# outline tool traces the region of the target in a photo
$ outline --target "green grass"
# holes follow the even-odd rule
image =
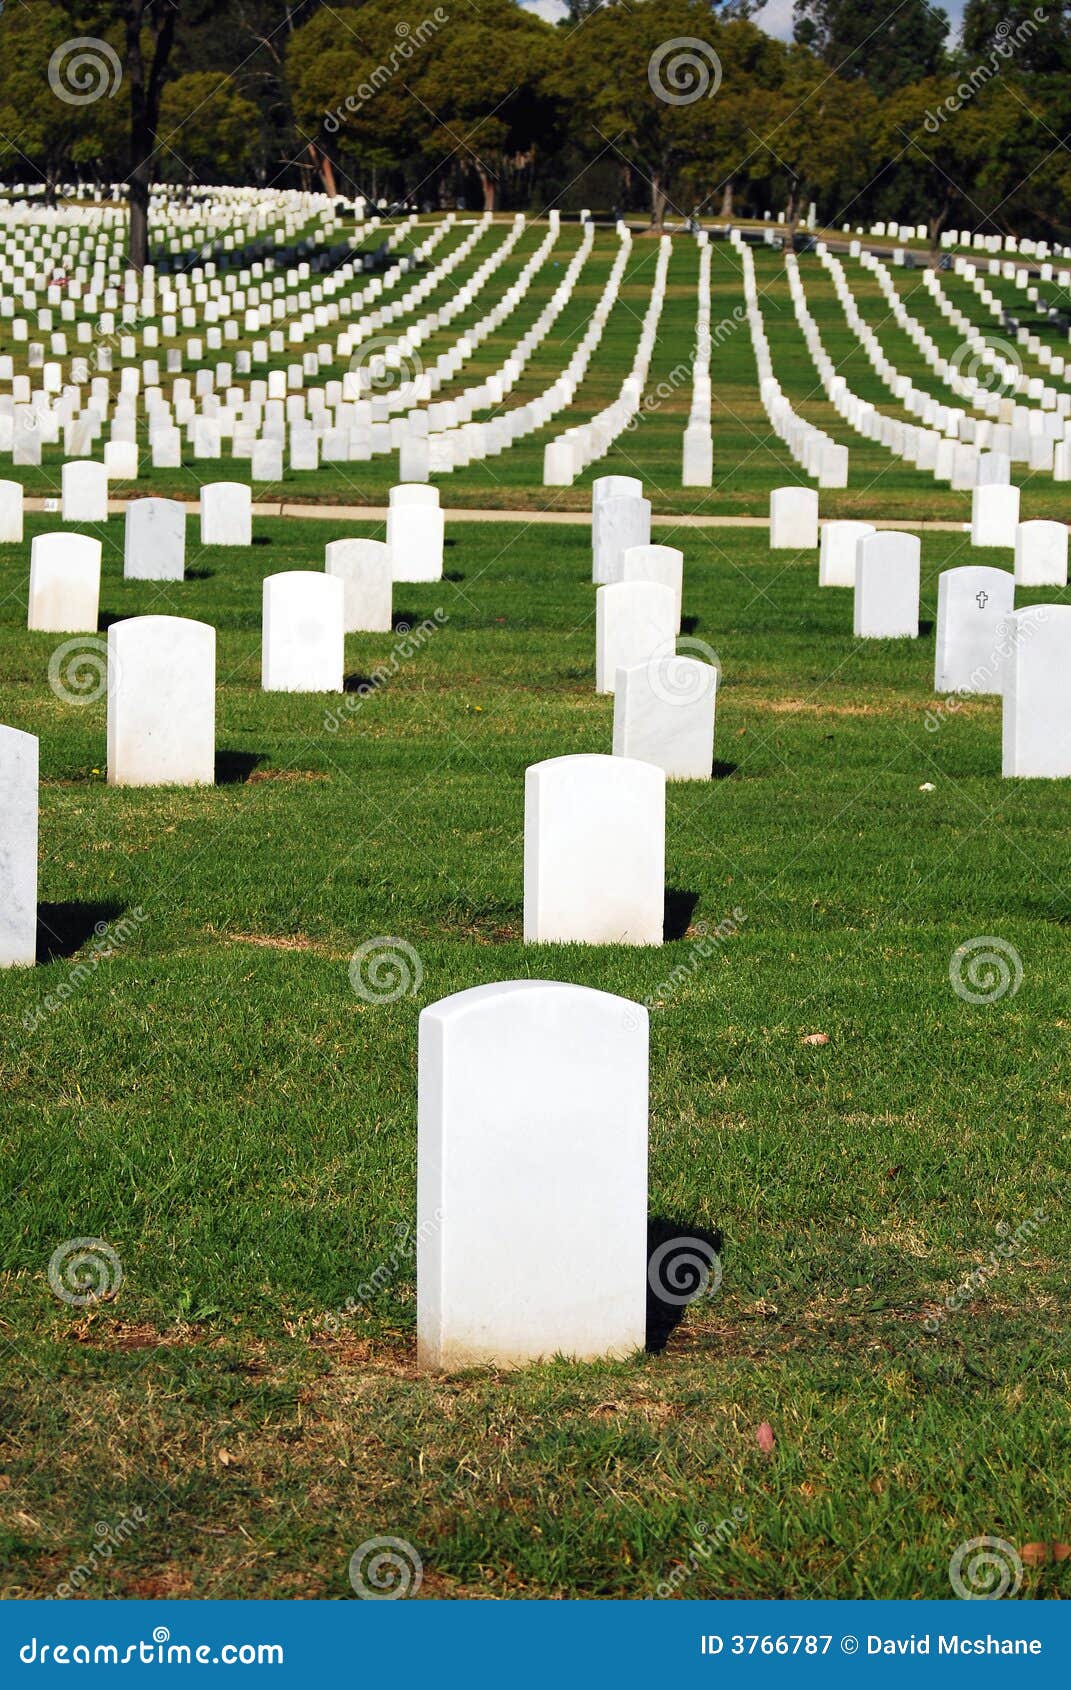
[[[855,643],[849,593],[816,589],[816,558],[768,553],[764,535],[685,532],[687,631],[721,656],[716,780],[669,788],[667,884],[696,900],[687,934],[656,950],[525,947],[521,942],[523,769],[560,752],[610,750],[612,702],[593,693],[594,616],[585,530],[451,524],[444,582],[395,590],[398,618],[446,622],[332,733],[325,697],[268,697],[259,690],[260,578],[273,570],[319,566],[332,523],[262,520],[249,552],[189,547],[192,578],[182,585],[122,584],[120,523],[106,527],[103,617],[165,611],[210,619],[219,631],[218,743],[227,779],[211,791],[116,791],[104,783],[105,707],[60,702],[45,679],[56,637],[24,632],[28,545],[0,550],[2,719],[42,739],[41,894],[48,929],[70,954],[3,976],[0,1537],[4,1595],[51,1595],[89,1555],[97,1523],[147,1516],[81,1589],[88,1596],[348,1596],[348,1555],[372,1535],[401,1535],[419,1549],[429,1596],[655,1596],[680,1566],[679,1596],[945,1596],[955,1546],[988,1533],[1018,1545],[1066,1540],[1069,1480],[1066,1227],[1071,809],[1064,784],[1001,781],[998,701],[933,714],[933,641]],[[621,1363],[423,1378],[414,1369],[415,1055],[419,1007],[464,987],[521,975],[575,980],[641,1000],[653,996],[650,1209],[678,1226],[724,1229],[723,1290],[688,1309],[664,1352]],[[107,1239],[125,1273],[115,1300],[81,1311],[55,1299],[45,1271],[56,1247],[76,1236]],[[420,990],[392,1005],[362,1002],[348,984],[351,953],[378,934],[402,937],[421,958]],[[1019,992],[973,1007],[951,990],[953,950],[984,934],[1014,945],[1023,963]],[[982,1292],[926,1329],[964,1277],[1039,1209],[1045,1219]],[[925,536],[923,618],[933,622],[938,569],[978,558],[959,536]],[[351,674],[389,662],[399,635],[350,639]],[[1027,1569],[1024,1595],[1067,1595],[1066,1563]],[[697,936],[737,910],[744,920],[705,960]],[[735,1509],[736,1526],[707,1559],[692,1545]],[[106,955],[77,983],[100,919],[112,925]],[[384,1290],[343,1313],[379,1263],[391,1262]],[[755,1434],[767,1420],[777,1443],[766,1455]]]

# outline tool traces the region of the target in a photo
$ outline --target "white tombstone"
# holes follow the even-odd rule
[[[623,554],[620,579],[624,582],[646,581],[655,582],[670,588],[674,595],[676,624],[675,633],[680,631],[682,608],[683,578],[683,552],[674,547],[659,545],[629,547]]]
[[[1068,529],[1063,523],[1045,520],[1033,520],[1018,524],[1015,536],[1014,581],[1023,586],[1066,586],[1068,566]]]
[[[613,995],[569,983],[523,980],[478,986],[427,1006],[419,1018],[417,1173],[417,1360],[421,1368],[449,1370],[481,1365],[512,1367],[561,1355],[580,1360],[630,1356],[644,1347],[647,1281],[648,1013],[643,1007]]]
[[[21,543],[23,539],[23,488],[19,482],[0,480],[0,544]]]
[[[975,487],[972,492],[971,545],[976,546],[1013,548],[1019,523],[1020,489],[1009,485],[995,484],[983,484]]]
[[[151,431],[150,439],[151,459],[153,469],[176,469],[181,467],[182,455],[182,438],[180,429],[172,427],[165,427]]]
[[[799,486],[789,486],[771,490],[769,508],[770,549],[810,550],[818,547],[819,496],[815,489]]]
[[[181,581],[184,576],[186,509],[180,501],[151,497],[133,500],[126,509],[124,536],[124,578]]]
[[[59,532],[39,535],[32,540],[27,628],[31,630],[55,632],[96,632],[98,621],[101,568],[101,542],[89,536]]]
[[[371,539],[353,538],[328,542],[325,548],[325,572],[340,579],[344,587],[344,632],[390,632],[392,625],[392,595],[393,579],[390,549],[384,542]]]
[[[220,545],[249,546],[252,542],[251,490],[247,485],[229,482],[203,484],[200,490],[200,537],[202,545]]]
[[[593,580],[597,585],[620,581],[623,556],[627,549],[650,544],[651,505],[648,499],[632,494],[615,494],[602,499],[593,507],[592,530],[593,562]]]
[[[36,956],[38,855],[39,747],[36,736],[5,726],[0,726],[0,967],[33,966]]]
[[[61,470],[61,519],[66,522],[101,522],[107,520],[108,478],[105,465],[92,460],[80,459],[64,463]]]
[[[711,487],[713,478],[713,442],[709,425],[685,429],[683,439],[682,487]]]
[[[819,587],[854,587],[858,542],[877,532],[873,525],[864,522],[851,520],[833,520],[825,523],[820,530]]]
[[[283,449],[280,441],[268,439],[253,441],[251,456],[251,479],[257,482],[274,483],[283,480]]]
[[[883,531],[864,538],[858,543],[853,610],[853,631],[856,638],[916,638],[918,634],[921,558],[921,543],[918,536],[897,531]]]
[[[674,651],[677,627],[676,605],[672,589],[652,581],[620,581],[600,587],[596,593],[596,692],[613,693],[617,670],[632,668]]]
[[[438,488],[428,485],[402,483],[391,488],[389,494],[386,541],[391,553],[394,581],[413,582],[438,580],[442,578],[445,537],[445,517],[440,507]]]
[[[662,944],[664,911],[665,774],[655,765],[621,757],[594,755],[577,755],[549,759],[526,770],[524,864],[524,942],[653,945]]]
[[[132,441],[112,440],[104,446],[104,466],[108,480],[126,481],[136,479],[139,472],[139,461],[137,445]]]
[[[111,785],[138,786],[214,784],[215,775],[215,628],[199,621],[164,614],[133,617],[113,624],[108,631],[107,779]]]
[[[263,690],[299,692],[341,692],[344,684],[344,632],[345,592],[343,582],[335,576],[308,571],[289,571],[266,577],[263,583],[262,682]]]
[[[1040,604],[1010,614],[1004,625],[1008,650],[1003,662],[1002,774],[1006,777],[1029,778],[1071,778],[1071,663],[1067,660],[1071,645],[1071,606]]]
[[[399,472],[403,484],[426,483],[429,477],[430,457],[428,437],[406,436],[401,443],[399,453]]]
[[[984,566],[961,566],[944,571],[939,575],[934,691],[958,693],[999,693],[1002,625],[1014,606],[1014,579],[1010,571]]]
[[[623,496],[639,498],[643,496],[643,486],[641,478],[616,474],[612,474],[594,478],[592,484],[592,507],[593,511],[602,503],[611,498]]]
[[[616,678],[613,732],[613,755],[656,764],[670,780],[710,780],[713,764],[717,668],[691,658],[667,655],[635,668],[619,670]]]

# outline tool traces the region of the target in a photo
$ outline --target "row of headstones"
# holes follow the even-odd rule
[[[172,275],[148,265],[139,273],[120,268],[118,255],[109,274],[106,260],[98,255],[91,275],[76,253],[58,253],[54,262],[63,268],[46,281],[46,303],[42,306],[24,281],[20,301],[0,291],[0,320],[10,320],[12,342],[26,345],[31,368],[44,365],[45,344],[29,341],[30,322],[16,315],[17,305],[36,314],[37,331],[48,334],[53,357],[67,356],[66,332],[56,324],[75,325],[77,344],[89,345],[102,336],[119,339],[119,356],[125,359],[136,359],[138,343],[153,351],[183,331],[206,327],[217,332],[208,342],[210,350],[239,335],[238,317],[249,336],[338,296],[345,297],[346,288],[360,279],[364,285],[350,303],[350,309],[394,286],[405,272],[406,265],[368,282],[359,253],[311,286],[312,264],[304,261],[273,275],[274,258],[260,256],[242,270],[230,268],[221,276],[210,259]],[[416,254],[424,258],[455,225],[452,214],[436,226]],[[386,250],[391,253],[413,230],[415,218],[398,224],[385,239]],[[188,342],[188,354],[199,363],[203,342]],[[3,272],[8,286],[15,280],[10,268]],[[369,225],[360,238],[366,239],[377,225]],[[312,328],[324,326],[313,312]]]
[[[432,390],[447,375],[454,375],[461,362],[470,357],[478,342],[512,311],[529,286],[534,272],[544,261],[557,235],[557,214],[551,212],[551,232],[535,257],[493,311],[439,359],[434,368],[424,373],[414,382],[401,382],[398,392],[383,401],[383,422],[393,409],[403,409],[416,399],[430,399]],[[387,346],[354,371],[344,384],[328,384],[328,394],[332,387],[353,387],[353,394],[358,394],[372,385],[388,366],[413,356],[418,344],[467,305],[496,268],[504,261],[522,231],[521,219],[512,232],[493,255],[440,312],[430,314],[405,333],[395,346]],[[400,443],[394,432],[378,431],[383,438],[368,438],[368,450],[358,450],[359,442],[340,439],[341,428],[329,428],[329,416],[322,410],[319,425],[292,423],[292,468],[315,468],[317,459],[316,450],[302,434],[311,428],[315,437],[324,436],[324,455],[330,461],[366,458],[375,450],[386,451]],[[347,357],[367,336],[367,331],[376,330],[421,299],[455,267],[490,225],[483,219],[469,239],[454,249],[437,269],[427,273],[403,299],[362,321],[340,338],[336,352],[339,357]],[[155,363],[147,371],[147,384],[154,408],[150,417],[150,446],[155,466],[166,468],[176,463],[176,455],[181,456],[181,435],[171,423],[171,410],[155,385],[149,387],[150,376],[155,384],[160,376]],[[223,419],[223,413],[198,415],[188,397],[180,397],[177,381],[173,396],[178,420],[185,424],[194,447],[194,456],[209,458],[220,455],[221,435],[231,432],[231,421]],[[242,389],[235,389],[232,394],[228,389],[228,416],[240,406],[240,418],[233,426],[236,456],[255,456],[256,478],[271,478],[270,467],[275,460],[275,450],[255,454],[255,444],[264,444],[256,438],[260,408],[252,401],[246,405],[242,398]],[[294,372],[271,372],[268,387],[284,398],[286,385],[300,384],[306,373],[315,373],[321,356],[330,360],[334,357],[329,346],[322,346],[316,355],[308,355]],[[69,446],[79,451],[87,450],[86,432],[72,413],[67,419]],[[388,286],[407,266],[407,259],[386,279],[377,279],[369,284],[362,297]],[[430,252],[451,220],[447,220],[417,250],[417,256]],[[101,398],[94,394],[90,425],[92,433],[100,431]],[[211,384],[211,371],[198,374],[198,389],[207,411],[210,394],[203,383],[204,378]],[[508,369],[508,359],[497,378],[510,385],[515,377]],[[127,429],[132,429],[132,413],[122,418],[123,438],[128,439]],[[338,272],[322,285],[338,287]],[[453,429],[454,419],[446,416],[444,427]],[[323,390],[313,389],[310,397],[320,396],[323,405]],[[132,395],[126,386],[124,398],[132,406]],[[137,370],[124,370],[123,383],[129,375],[137,375]],[[500,402],[501,395],[491,394],[487,402]],[[230,365],[225,366],[226,382],[231,383]],[[53,386],[59,382],[59,368],[55,367]],[[481,385],[481,391],[496,381],[493,377]],[[415,467],[412,472],[412,478],[423,478]],[[248,361],[249,353],[238,353],[238,357]],[[38,418],[35,427],[41,431],[42,421]],[[330,315],[324,307],[324,325]],[[6,372],[0,359],[0,377]],[[282,334],[277,350],[282,350]],[[449,411],[450,401],[442,409]],[[274,387],[275,379],[283,385]],[[254,356],[258,346],[253,346]]]
[[[796,259],[790,256],[786,261],[798,315],[829,400],[852,429],[957,490],[968,490],[983,479],[1000,477],[1000,470],[979,449],[991,424],[944,406],[900,374],[885,356],[877,337],[859,312],[841,264],[822,247],[819,256],[830,271],[843,310],[873,368],[906,410],[920,418],[922,426],[904,423],[854,394],[822,349],[817,329],[807,311]],[[986,406],[999,410],[999,397],[985,395]],[[1048,444],[1048,468],[1052,468],[1052,440]],[[1008,433],[1008,446],[1016,438],[1014,429]],[[1038,467],[1043,467],[1044,453],[1038,455]],[[1035,457],[1032,447],[1023,456]]]
[[[75,632],[96,630],[99,608],[102,543],[92,536],[54,532],[36,536],[31,545],[28,627],[36,630]],[[394,581],[415,582],[442,579],[446,519],[435,487],[400,485],[390,490],[385,551]],[[156,497],[132,501],[127,507],[124,528],[124,578],[181,582],[185,578],[186,506],[180,502]],[[249,546],[252,542],[252,512],[249,488],[237,483],[215,483],[201,488],[200,538],[202,545]],[[23,536],[23,502],[20,484],[0,481],[0,543],[21,543]],[[343,556],[337,548],[361,543],[341,540],[328,547],[328,558]],[[345,631],[358,632],[365,624],[358,622]]]
[[[592,481],[592,579],[596,589],[596,692],[614,696],[613,754],[655,764],[671,780],[709,780],[712,772],[718,671],[714,665],[676,654],[676,641],[681,628],[684,557],[680,549],[651,543],[651,508],[638,478],[613,475]]]
[[[1019,325],[1015,331],[1015,342],[1025,350],[1054,375],[1069,379],[1068,358],[1056,352],[1037,335],[1027,328]],[[975,266],[962,259],[957,259],[954,268],[957,275],[967,282],[993,317],[1004,327],[1008,309],[998,295],[991,290]],[[1056,305],[1048,305],[1040,296],[1038,287],[1030,285],[1028,273],[1016,270],[1013,265],[1005,265],[1002,270],[999,264],[990,266],[990,275],[1003,275],[1004,279],[1014,281],[1016,287],[1025,292],[1027,302],[1039,308],[1043,314],[1054,315],[1060,308]]]
[[[42,363],[43,388],[31,396],[28,377],[14,375],[10,356],[0,357],[0,379],[12,379],[12,395],[0,397],[0,449],[14,449],[17,461],[40,462],[40,445],[53,442],[62,423],[69,449],[82,453],[99,433],[108,412],[108,384],[104,376],[93,380],[89,409],[82,414],[80,380],[88,379],[88,359],[71,361],[75,385],[64,387],[58,401],[49,397],[62,389],[62,365]],[[304,340],[307,327],[310,333],[378,297],[432,251],[452,225],[448,218],[417,247],[411,259],[404,258],[384,276],[371,279],[357,294],[346,295],[344,286],[362,271],[355,265],[346,265],[298,296],[298,306],[338,295],[338,303],[318,305],[300,334],[291,323],[290,341]],[[428,271],[403,300],[363,318],[338,338],[335,350],[325,343],[286,371],[271,371],[268,386],[282,398],[289,387],[300,387],[307,375],[316,375],[321,363],[349,357],[357,343],[426,294],[441,278],[441,270]],[[133,439],[134,405],[141,372],[134,366],[124,367],[113,435],[126,440]],[[150,441],[170,427],[170,412],[159,385],[159,363],[152,359],[144,365],[147,404],[152,401],[155,414],[149,418]],[[87,341],[97,338],[95,360],[101,370],[112,369],[110,312],[78,326]],[[236,351],[234,368],[240,373],[250,373],[253,365],[285,350],[286,338],[281,328],[263,342],[254,341],[252,351]],[[219,365],[216,371],[198,371],[198,392],[206,406],[215,380],[231,385],[231,365]],[[377,359],[373,358],[349,378],[354,395],[368,390],[375,379]],[[237,321],[227,321],[223,328],[207,327],[208,350],[222,348],[223,338],[238,338]],[[193,405],[178,397],[179,381],[173,391],[177,415],[188,424],[197,420]],[[120,335],[120,356],[136,357],[135,337]],[[272,318],[286,319],[286,303],[278,299],[272,307],[262,306]],[[160,331],[153,325],[144,328],[147,346],[158,347]],[[168,350],[168,373],[181,370],[181,353]],[[187,348],[195,362],[204,354],[199,339]],[[142,297],[143,316],[153,311],[152,293]],[[123,314],[137,320],[137,300],[125,306]],[[208,315],[223,309],[208,301],[199,306]],[[298,266],[299,281],[309,281],[309,265]],[[404,232],[399,228],[388,238],[388,248],[393,247]],[[423,377],[429,393],[436,378],[432,370]],[[242,389],[235,390],[232,409],[242,404]],[[252,274],[263,274],[263,263],[252,266]],[[175,328],[171,318],[164,317],[164,330]],[[484,232],[482,223],[465,247]],[[277,278],[272,287],[286,286],[285,278]],[[201,455],[208,455],[211,446],[201,443]],[[459,262],[456,249],[447,261]],[[194,289],[208,289],[202,280]]]
[[[631,366],[614,401],[585,423],[573,425],[547,444],[544,451],[544,485],[568,485],[593,462],[605,455],[614,440],[639,417],[650,359],[654,349],[664,300],[672,243],[668,236],[662,236],[649,301],[642,323],[637,350]]]
[[[933,272],[926,271],[924,284],[942,315],[964,339],[973,357],[999,374],[1001,388],[1008,393],[1019,393],[1029,400],[1037,401],[1044,412],[1058,410],[1063,418],[1067,418],[1071,395],[1048,385],[1043,378],[1024,372],[1018,359],[1011,360],[1004,356],[999,346],[991,345],[968,317],[949,298],[942,284]],[[1064,360],[1055,356],[1040,340],[1024,332],[1023,347],[1056,375],[1063,375]],[[975,395],[973,402],[984,407],[990,390],[970,376],[969,370],[949,372],[958,379],[951,384]]]
[[[849,470],[849,450],[797,413],[783,392],[774,374],[758,293],[753,256],[750,249],[735,230],[731,239],[739,254],[742,270],[746,312],[758,374],[760,398],[772,429],[807,475],[815,479],[820,487],[841,488],[847,485]]]
[[[860,262],[872,271],[899,327],[915,345],[926,363],[952,391],[994,420],[1001,416],[1002,408],[1011,404],[1010,395],[1016,392],[1039,403],[1041,412],[1058,410],[1065,419],[1071,407],[1071,395],[1059,395],[1039,378],[1025,376],[1019,367],[1003,358],[998,347],[991,346],[962,312],[949,300],[935,271],[923,271],[922,283],[943,316],[964,339],[963,345],[971,357],[961,355],[951,362],[943,357],[939,347],[916,317],[906,309],[888,269],[877,259],[866,254]],[[1001,379],[997,391],[972,372],[975,365],[994,370]],[[1037,412],[1030,406],[1013,407],[1025,417],[1037,418]],[[960,438],[964,419],[961,413],[953,413],[960,425]],[[829,255],[825,260],[831,269],[838,263]],[[912,387],[911,393],[925,399],[918,391]],[[886,378],[885,367],[878,370]],[[891,365],[886,368],[896,377]]]
[[[877,260],[870,261],[900,326],[923,350],[928,362],[960,394],[988,413],[985,418],[974,418],[959,408],[947,406],[917,387],[888,360],[874,331],[860,314],[841,262],[821,246],[818,255],[830,274],[845,315],[872,367],[895,398],[920,424],[905,423],[852,393],[840,377],[833,378],[828,389],[831,400],[853,429],[956,490],[970,490],[975,484],[1009,479],[1012,456],[1036,469],[1054,470],[1057,480],[1071,474],[1070,448],[1058,438],[1064,427],[1064,416],[1020,405],[989,391],[976,377],[963,377],[943,359],[925,330],[906,312],[886,268]]]
[[[552,229],[541,249],[491,313],[415,381],[403,381],[393,397],[371,402],[371,419],[341,420],[345,402],[336,401],[334,427],[320,389],[310,390],[310,402],[319,396],[320,408],[309,421],[302,415],[289,418],[291,470],[314,469],[322,461],[366,461],[376,453],[400,448],[403,479],[420,480],[495,454],[544,423],[576,392],[575,372],[582,376],[591,348],[578,349],[567,371],[546,392],[519,409],[481,424],[472,421],[474,411],[500,404],[571,295],[579,269],[590,250],[591,236],[585,231],[585,241],[548,307],[493,375],[452,399],[392,419],[390,413],[428,397],[445,376],[452,376],[482,338],[515,308],[557,235],[556,214],[552,214]],[[191,400],[175,398],[197,459],[220,457],[224,435],[233,432],[233,455],[250,458],[253,481],[273,481],[282,477],[287,424],[280,416],[277,430],[266,415],[260,439],[260,402],[250,400],[235,418],[229,389],[226,414],[195,415]],[[176,468],[182,463],[182,437],[157,389],[151,389],[150,446],[154,468]],[[430,316],[352,376],[353,381],[375,380],[377,362],[389,367],[411,357],[418,341],[467,302],[466,288],[461,290],[449,306]],[[123,431],[123,442],[113,439],[104,450],[109,473],[125,478],[137,473],[133,413],[128,410],[112,427]],[[78,419],[67,423],[70,447],[84,452],[91,444]],[[39,420],[26,446],[36,462],[43,436]],[[269,394],[275,381],[280,400],[285,392],[283,372],[273,372],[268,381]],[[351,376],[339,384],[327,383],[328,398],[333,385],[347,393]],[[591,338],[592,347],[602,333],[596,321]],[[485,269],[497,267],[501,250]],[[401,310],[408,297],[390,310]],[[382,317],[367,320],[375,327]]]
[[[1067,585],[1068,531],[1062,524],[1040,522],[1017,525],[1015,573],[987,566],[960,566],[939,575],[934,691],[944,694],[996,694],[1002,697],[1002,774],[1007,778],[1071,778],[1071,691],[1065,681],[1071,645],[1071,606],[1037,605],[1015,611],[1014,585]],[[866,522],[838,521],[824,524],[820,533],[819,586],[853,588],[853,634],[860,639],[918,638],[922,542],[916,534],[877,530]],[[809,488],[782,488],[771,493],[770,547],[809,550],[819,547],[817,495]]]

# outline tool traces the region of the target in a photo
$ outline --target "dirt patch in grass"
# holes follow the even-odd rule
[[[254,784],[262,782],[326,782],[331,778],[329,772],[325,771],[286,769],[253,770],[249,775],[246,784]]]

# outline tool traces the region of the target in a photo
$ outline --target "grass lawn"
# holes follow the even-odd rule
[[[849,592],[817,589],[817,558],[768,552],[763,533],[684,533],[686,633],[720,655],[716,779],[668,789],[667,870],[676,936],[659,951],[521,945],[523,770],[535,759],[611,747],[612,701],[594,695],[594,602],[585,529],[450,524],[445,581],[395,590],[398,620],[436,627],[415,651],[402,634],[351,638],[348,671],[397,670],[371,697],[266,696],[259,690],[260,578],[321,563],[331,523],[262,520],[249,552],[191,547],[185,584],[122,583],[122,525],[107,524],[101,621],[154,610],[205,618],[217,626],[219,783],[212,791],[112,790],[104,783],[105,704],[63,702],[46,681],[58,637],[24,632],[29,546],[0,548],[0,720],[41,736],[43,964],[0,976],[3,1202],[0,1211],[0,1595],[55,1595],[109,1527],[138,1522],[77,1587],[83,1596],[349,1597],[348,1556],[373,1535],[408,1538],[425,1562],[424,1596],[945,1597],[955,1547],[987,1533],[1021,1546],[1069,1538],[1067,1189],[1071,804],[1066,783],[1001,781],[999,702],[980,698],[939,713],[932,690],[937,572],[957,561],[1008,562],[949,534],[924,537],[923,637],[916,642],[854,642]],[[620,1363],[425,1378],[415,1371],[415,1057],[418,1008],[465,986],[523,976],[569,979],[657,1003],[652,1015],[651,1212],[675,1227],[723,1230],[722,1290],[690,1306],[663,1350]],[[82,1236],[107,1240],[124,1272],[115,1299],[83,1310],[57,1300],[46,1273],[56,1247]],[[374,936],[404,938],[420,959],[419,989],[394,1003],[366,1003],[350,989],[349,957]],[[982,935],[1016,948],[1020,988],[984,1005],[965,1002],[949,983],[953,952]],[[1068,1566],[1027,1558],[1023,1595],[1068,1595]],[[956,1294],[968,1274],[1032,1220],[983,1290]],[[715,944],[701,936],[737,912],[736,933]],[[369,1303],[357,1295],[380,1263],[390,1268]]]

